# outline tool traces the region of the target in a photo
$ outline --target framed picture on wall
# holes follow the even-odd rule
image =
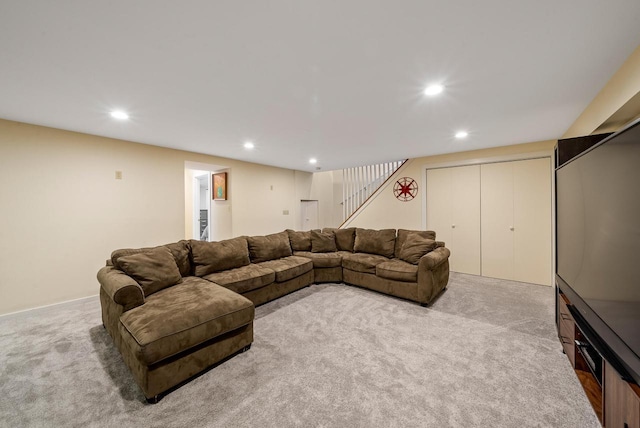
[[[213,200],[227,200],[227,175],[226,171],[221,173],[213,173],[213,190],[212,194],[213,196]]]

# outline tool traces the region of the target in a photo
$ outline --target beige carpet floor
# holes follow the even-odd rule
[[[600,426],[561,348],[555,332],[553,288],[458,274],[453,274],[448,288],[430,308],[351,286],[335,284],[314,285],[256,309],[254,346],[168,395],[155,405],[148,405],[101,324],[98,298],[0,318],[0,427],[444,427],[595,427]]]

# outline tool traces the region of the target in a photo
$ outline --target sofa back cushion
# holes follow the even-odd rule
[[[215,242],[198,241],[194,240],[191,241],[192,255],[192,259],[194,267],[195,275],[201,277],[208,274],[245,266],[250,263],[247,241],[246,237],[238,237],[236,238]]]
[[[150,247],[135,249],[119,249],[112,252],[111,257],[111,263],[116,269],[123,270],[119,263],[119,258],[125,256],[152,251],[156,249],[165,247],[169,249],[182,276],[184,277],[192,275],[192,268],[190,258],[190,252],[191,248],[188,240],[182,240],[178,242],[167,244],[157,247]]]
[[[251,262],[256,263],[287,257],[292,255],[292,251],[287,230],[279,233],[262,236],[247,237]]]
[[[435,240],[427,238],[417,233],[412,233],[407,236],[399,254],[398,258],[412,264],[418,264],[421,257],[437,248],[438,244]]]
[[[191,249],[189,241],[185,240],[181,240],[181,241],[174,243],[163,245],[170,250],[175,260],[180,272],[183,277],[186,277],[192,275],[192,268],[190,260],[191,253]]]
[[[434,240],[436,239],[436,235],[435,231],[408,230],[406,229],[398,229],[396,242],[394,254],[395,258],[400,258],[400,252],[403,245],[405,241],[409,235],[414,233],[426,238]]]
[[[390,258],[394,257],[394,253],[396,237],[396,233],[395,229],[385,229],[377,230],[356,228],[354,247],[354,251],[358,252],[381,255]]]
[[[313,230],[311,233],[311,242],[312,246],[311,251],[314,253],[320,253],[335,252],[337,251],[335,235],[333,232],[320,232]]]
[[[339,251],[345,251],[354,252],[355,234],[356,228],[337,229],[339,228],[323,228],[322,232],[333,232],[335,235],[336,246]]]
[[[288,228],[286,231],[288,235],[292,251],[311,251],[311,231],[295,231]]]
[[[182,277],[172,254],[168,248],[161,246],[151,250],[123,256],[119,257],[118,262],[121,269],[138,283],[142,287],[145,297],[163,289],[181,282]]]

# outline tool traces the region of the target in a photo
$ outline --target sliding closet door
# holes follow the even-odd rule
[[[452,205],[451,200],[452,196],[451,187],[451,175],[450,168],[440,168],[427,170],[426,188],[427,195],[426,206],[426,229],[436,231],[436,239],[440,241],[444,241],[447,247],[451,250],[452,232],[451,226],[452,212]],[[452,261],[450,257],[450,268],[452,265]]]
[[[481,192],[482,196],[481,205],[482,265],[482,275],[497,278],[514,279],[514,228],[513,211],[514,197],[513,162],[503,162],[501,163],[485,164],[481,166]]]
[[[427,170],[427,229],[436,231],[437,239],[445,242],[447,246],[451,251],[450,266],[451,271],[480,275],[480,165],[466,166]]]
[[[451,168],[452,184],[452,241],[455,248],[455,271],[464,273],[481,275],[481,267],[480,218],[480,165],[467,166]]]
[[[515,229],[514,238],[514,280],[547,285],[551,285],[552,275],[552,247],[551,190],[550,158],[543,158],[524,161],[515,162],[514,169],[514,225]]]
[[[481,174],[482,207],[481,212],[482,248],[482,276],[493,277],[546,285],[551,285],[552,262],[551,247],[551,175],[549,158],[543,158],[482,165]]]

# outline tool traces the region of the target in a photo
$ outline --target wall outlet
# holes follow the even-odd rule
[[[122,179],[122,171],[115,171],[115,179],[120,180]]]
[[[283,215],[289,215],[289,210],[283,210]]]

